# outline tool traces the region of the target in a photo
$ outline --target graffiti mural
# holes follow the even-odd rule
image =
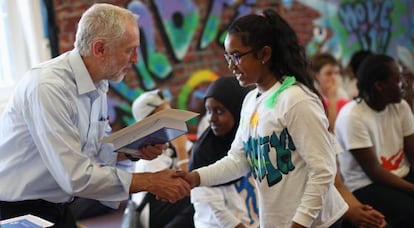
[[[136,0],[128,2],[126,8],[139,15],[139,19],[141,35],[141,47],[139,51],[139,61],[135,66],[137,77],[143,90],[150,90],[155,88],[161,83],[169,81],[174,75],[173,65],[186,61],[185,56],[191,49],[191,44],[195,42],[200,53],[207,49],[212,43],[217,42],[221,47],[225,33],[225,29],[230,22],[236,18],[251,12],[256,5],[256,1],[241,1],[237,4],[232,0],[217,0],[209,2],[207,13],[204,17],[206,22],[200,27],[200,6],[190,0],[180,1],[176,0],[167,2],[160,0],[150,1],[150,6]],[[274,5],[281,4],[288,11],[292,9],[296,3],[306,5],[319,13],[319,18],[315,19],[312,39],[305,44],[309,57],[319,52],[329,52],[342,61],[343,64],[347,63],[352,53],[360,49],[367,49],[380,53],[387,53],[395,56],[397,46],[402,45],[413,51],[414,18],[409,13],[413,8],[414,2],[407,0],[398,1],[386,0],[333,0],[329,1],[323,0],[285,0],[281,1],[275,1]],[[123,97],[129,103],[141,93],[122,84],[111,84],[111,88]],[[228,8],[233,8],[234,12],[231,18],[223,22],[223,12]],[[161,34],[161,40],[157,40],[156,33]],[[202,66],[194,71],[203,70]],[[181,104],[179,108],[187,108]]]
[[[391,20],[391,13],[393,9],[393,5],[391,1],[378,2],[368,1],[355,3],[346,3],[341,5],[338,12],[338,15],[342,23],[346,30],[351,36],[356,38],[362,49],[367,50],[372,50],[379,53],[385,53],[389,43],[391,35],[391,29],[393,24]]]
[[[314,21],[314,32],[312,41],[307,44],[307,50],[309,57],[318,52],[329,52],[339,59],[344,65],[348,62],[350,57],[355,51],[363,49],[372,51],[376,53],[384,53],[396,57],[396,50],[399,45],[407,47],[409,50],[414,51],[414,16],[410,13],[414,8],[414,2],[409,0],[396,1],[388,0],[334,0],[330,1],[322,0],[298,0],[303,4],[307,5],[320,13],[320,17]]]
[[[156,24],[153,20],[152,14],[147,7],[147,6],[139,1],[132,1],[127,5],[127,9],[136,14],[139,15],[138,21],[141,26],[140,28],[141,36],[141,47],[139,50],[139,61],[135,64],[135,68],[136,68],[140,76],[143,87],[147,89],[153,89],[157,86],[151,76],[161,79],[166,79],[172,72],[172,67],[167,58],[165,54],[158,51],[156,47],[154,29]]]
[[[302,4],[307,5],[320,13],[320,17],[314,21],[313,39],[305,45],[310,56],[318,52],[329,52],[346,63],[353,52],[360,49],[369,49],[375,52],[384,53],[395,55],[397,45],[404,44],[409,50],[413,50],[413,28],[414,18],[407,12],[414,7],[412,1],[399,2],[388,0],[381,1],[373,0],[369,1],[307,0],[297,0]],[[135,66],[142,86],[145,90],[154,89],[157,85],[156,81],[167,81],[173,74],[172,64],[182,61],[189,48],[191,43],[195,38],[195,33],[199,26],[198,6],[189,1],[179,1],[169,4],[165,4],[161,1],[152,1],[155,12],[150,12],[147,6],[139,1],[131,1],[127,7],[132,11],[140,15],[140,20],[143,44],[139,54],[140,60]],[[256,1],[247,1],[235,6],[232,0],[210,1],[208,13],[197,44],[199,50],[201,51],[208,47],[212,42],[222,42],[226,25],[221,23],[221,16],[225,7],[235,7],[236,11],[231,20],[250,12]],[[163,34],[164,45],[168,48],[168,52],[174,59],[169,61],[166,53],[158,51],[155,41],[155,24],[160,28],[158,32]],[[289,9],[296,1],[280,1],[285,8]],[[124,86],[113,86],[121,93],[125,93]]]
[[[134,72],[139,83],[140,87],[132,87],[125,82],[117,83],[110,83],[111,91],[116,95],[112,102],[110,102],[109,107],[112,114],[116,115],[120,113],[128,115],[121,117],[113,116],[112,121],[123,121],[120,123],[110,122],[114,125],[125,126],[131,124],[132,116],[127,104],[130,104],[144,91],[155,89],[161,83],[165,83],[171,80],[174,75],[173,65],[179,63],[186,61],[184,58],[191,48],[191,43],[197,43],[198,50],[202,51],[210,46],[212,42],[216,42],[221,46],[227,24],[222,24],[221,17],[225,8],[233,8],[235,12],[229,23],[235,18],[251,12],[257,1],[248,0],[237,4],[232,0],[219,0],[210,2],[211,5],[206,16],[207,22],[200,32],[200,38],[196,39],[196,32],[199,31],[200,25],[199,6],[190,0],[183,0],[166,1],[158,0],[150,1],[149,5],[137,0],[132,0],[127,3],[126,8],[138,15],[137,21],[139,22],[140,26],[141,47],[138,54],[139,60],[134,66]],[[177,103],[178,108],[185,109],[189,108],[187,101],[194,101],[193,95],[201,94],[200,91],[192,91],[200,86],[194,82],[203,84],[212,80],[209,76],[205,77],[205,72],[210,70],[201,68],[190,72],[184,87],[179,91],[173,94],[178,94]],[[156,32],[160,34],[161,40],[156,36]],[[205,78],[210,78],[206,82]],[[214,78],[219,77],[216,74]]]
[[[232,1],[233,0],[219,0],[217,1],[210,1],[209,5],[208,16],[206,22],[202,31],[201,37],[198,43],[199,49],[204,49],[207,47],[214,41],[219,37],[220,23],[224,5],[231,5]]]
[[[280,11],[285,16],[290,12],[297,13],[303,13],[303,5],[315,12],[317,17],[309,16],[313,22],[313,30],[298,31],[299,39],[305,35],[311,38],[303,40],[309,57],[319,52],[330,52],[345,65],[354,52],[361,49],[369,49],[375,52],[390,54],[395,57],[397,53],[397,47],[401,46],[414,53],[414,15],[409,12],[414,12],[414,1],[410,0],[393,1],[389,0],[278,0],[268,1],[244,0],[240,1],[228,0],[215,0],[204,2],[189,0],[179,0],[167,1],[157,0],[145,1],[131,0],[124,6],[138,15],[141,37],[141,47],[138,54],[140,60],[134,66],[134,77],[139,86],[132,86],[124,82],[116,84],[112,82],[110,90],[117,96],[111,104],[111,110],[121,110],[122,112],[112,112],[129,115],[129,117],[114,117],[113,120],[124,121],[116,124],[123,126],[129,125],[131,114],[127,107],[144,91],[150,90],[159,87],[170,87],[170,82],[183,85],[190,81],[198,71],[209,70],[221,77],[228,73],[221,57],[202,54],[209,52],[212,46],[222,48],[226,28],[231,21],[243,15],[253,12],[257,12],[266,7],[273,7]],[[171,94],[175,95],[174,106],[181,108],[190,108],[183,101],[192,101],[192,92],[182,91],[185,87],[175,86],[180,88],[172,88]],[[194,61],[198,65],[182,70],[177,68]],[[202,58],[218,59],[212,63],[204,64]],[[297,17],[286,18],[294,25]],[[176,82],[178,75],[185,75],[183,80]]]
[[[160,31],[164,34],[164,37],[168,40],[167,47],[169,47],[173,57],[177,60],[182,60],[188,49],[194,37],[194,35],[199,24],[199,16],[198,7],[190,0],[169,0],[167,5],[166,1],[160,0],[154,0],[152,2],[156,11],[154,12],[158,19]]]
[[[231,17],[230,22],[243,15],[245,15],[251,12],[253,7],[257,2],[253,0],[243,2],[245,4],[235,5],[233,0],[217,0],[215,1],[211,1],[209,5],[208,17],[204,27],[202,31],[201,37],[198,43],[198,46],[200,50],[207,48],[213,41],[218,41],[221,45],[224,41],[225,33],[225,28],[227,25],[220,28],[221,21],[221,17],[223,13],[224,7],[234,7],[236,11],[232,18]]]

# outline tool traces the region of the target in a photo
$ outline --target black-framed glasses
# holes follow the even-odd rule
[[[252,53],[256,51],[256,49],[253,49],[243,53],[233,53],[231,54],[225,53],[224,56],[226,60],[229,65],[232,63],[237,66],[240,65],[240,61],[242,57],[248,54]]]

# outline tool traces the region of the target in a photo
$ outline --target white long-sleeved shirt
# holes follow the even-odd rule
[[[52,202],[65,202],[76,196],[106,201],[120,201],[128,198],[128,192],[131,181],[131,174],[113,167],[116,162],[116,155],[113,151],[111,145],[98,143],[103,136],[110,131],[107,115],[107,98],[108,82],[104,81],[94,84],[80,56],[75,49],[58,57],[31,69],[19,83],[14,93],[0,119],[0,182],[2,186],[0,190],[0,201],[15,201],[35,199],[42,199]]]
[[[228,185],[213,187],[197,187],[191,190],[191,202],[193,203],[195,211],[194,219],[195,227],[200,228],[211,228],[215,227],[220,228],[233,228],[241,223],[248,227],[250,221],[244,199],[236,189],[235,184]]]
[[[334,179],[336,172],[335,152],[331,136],[328,131],[328,122],[320,99],[307,89],[297,84],[290,87],[279,94],[274,107],[266,107],[265,102],[273,97],[281,86],[278,81],[274,86],[257,98],[257,89],[250,92],[246,97],[242,107],[240,124],[233,143],[227,156],[212,165],[198,169],[202,186],[210,186],[226,182],[246,174],[250,168],[254,176],[259,200],[259,218],[261,227],[290,227],[293,221],[307,227],[329,227],[345,213],[348,207],[344,200],[334,186]]]

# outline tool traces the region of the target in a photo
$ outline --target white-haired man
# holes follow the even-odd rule
[[[66,203],[77,197],[89,198],[104,201],[117,201],[126,200],[131,192],[148,191],[161,198],[174,202],[188,194],[191,188],[184,180],[170,177],[174,171],[168,170],[155,173],[130,173],[114,168],[119,156],[109,144],[101,144],[100,141],[110,129],[107,116],[107,100],[108,80],[120,82],[138,59],[137,50],[139,46],[139,31],[136,17],[126,9],[108,4],[94,4],[82,16],[78,25],[74,49],[56,58],[31,69],[19,83],[0,120],[0,182],[2,186],[0,190],[0,215],[1,219],[27,214],[34,214],[54,223],[56,227],[76,227],[75,222]],[[137,149],[136,156],[145,159],[151,159],[161,155],[163,144]]]

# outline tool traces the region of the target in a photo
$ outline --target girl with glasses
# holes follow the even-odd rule
[[[343,215],[348,207],[334,185],[336,169],[335,155],[332,139],[328,130],[328,121],[322,103],[321,97],[313,85],[312,77],[308,73],[307,64],[304,50],[299,44],[296,34],[286,21],[273,10],[267,9],[260,15],[253,14],[240,17],[230,25],[224,44],[228,66],[241,86],[256,85],[256,88],[247,94],[242,106],[240,123],[235,137],[227,156],[211,165],[197,169],[189,173],[180,172],[175,175],[185,178],[193,186],[212,186],[228,182],[251,171],[254,177],[258,195],[260,227],[340,227]]]

